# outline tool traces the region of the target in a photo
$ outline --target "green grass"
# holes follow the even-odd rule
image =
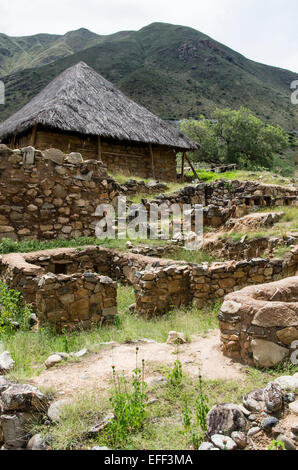
[[[271,227],[261,229],[263,230],[253,231],[247,231],[247,229],[244,231],[232,233],[226,233],[221,235],[220,238],[224,238],[229,239],[235,241],[240,241],[243,236],[246,235],[248,241],[254,238],[269,237],[275,236],[282,238],[284,238],[293,233],[298,231],[298,207],[294,206],[283,206],[279,207],[273,207],[261,208],[256,212],[284,212],[284,214],[279,221]]]
[[[148,406],[148,415],[144,426],[139,432],[128,434],[125,446],[121,446],[121,450],[179,450],[192,448],[191,435],[184,433],[182,423],[182,411],[186,400],[189,407],[193,407],[199,392],[199,379],[191,377],[183,371],[182,385],[176,388],[170,385],[152,385],[148,387],[147,394],[149,398],[155,398],[156,402]],[[109,395],[107,391],[102,390],[101,393],[91,391],[76,397],[73,402],[65,407],[61,422],[50,429],[53,449],[86,449],[96,445],[105,446],[107,443],[103,434],[99,434],[97,438],[87,439],[82,433],[94,425],[102,412],[107,413],[111,409],[108,399]],[[243,379],[235,381],[213,380],[203,380],[203,392],[209,397],[209,407],[221,403],[241,403],[243,395],[250,391],[264,386],[269,382],[282,375],[291,375],[298,371],[298,367],[287,364],[274,369],[265,371],[250,368],[246,368],[246,375]],[[145,376],[154,372],[166,377],[170,369],[163,366],[145,364]],[[42,425],[35,427],[34,432],[48,433],[49,429]],[[117,364],[116,370],[121,372],[121,364]]]
[[[208,171],[201,169],[203,170],[197,170],[197,173],[201,181],[210,183],[216,181],[221,180],[232,181],[230,180],[247,181],[257,181],[261,183],[270,184],[283,185],[292,185],[291,178],[289,177],[283,177],[280,175],[273,172],[267,171],[254,171],[240,170],[230,171],[219,174],[212,172]]]
[[[100,327],[89,330],[58,335],[49,328],[40,328],[37,332],[29,331],[18,331],[13,335],[2,335],[0,339],[1,349],[10,351],[16,364],[12,376],[17,379],[23,381],[40,373],[44,368],[43,364],[48,356],[56,352],[75,352],[86,347],[89,351],[96,352],[102,348],[98,343],[113,341],[122,343],[143,338],[150,338],[159,342],[165,342],[170,330],[183,331],[188,339],[192,334],[199,333],[204,334],[209,330],[217,327],[216,309],[208,308],[200,310],[196,307],[184,308],[177,309],[170,314],[159,318],[149,320],[130,313],[128,308],[135,300],[133,289],[129,287],[124,287],[120,285],[118,289],[118,310],[119,314],[114,325]]]
[[[119,239],[109,239],[101,240],[91,237],[82,237],[77,239],[67,240],[60,239],[45,241],[33,240],[15,241],[3,238],[0,242],[0,254],[5,254],[19,252],[25,253],[37,251],[46,250],[57,248],[71,248],[69,247],[78,248],[89,245],[96,246],[101,246],[112,249],[118,249],[122,251],[127,251],[126,243],[129,241],[135,246],[142,244],[154,246],[159,246],[165,244],[165,240],[138,239],[134,240],[128,238],[123,240]]]
[[[214,257],[209,253],[203,250],[196,251],[192,251],[186,250],[183,248],[178,248],[174,251],[170,253],[172,254],[163,256],[166,258],[170,258],[172,260],[180,261],[184,261],[189,263],[200,264],[204,262],[208,262],[211,263],[217,261],[221,261]]]

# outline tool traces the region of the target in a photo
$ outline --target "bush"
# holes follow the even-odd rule
[[[131,388],[124,376],[117,379],[115,368],[113,366],[113,377],[114,387],[111,393],[110,402],[112,406],[112,410],[115,417],[109,424],[105,434],[106,440],[109,445],[121,447],[125,444],[129,435],[139,430],[143,427],[147,414],[146,406],[148,399],[145,392],[146,384],[144,381],[144,361],[142,361],[142,366],[141,370],[136,364],[136,368],[133,372]],[[138,357],[138,347],[136,350],[136,360]]]
[[[9,288],[6,284],[0,281],[0,334],[11,334],[15,331],[15,327],[12,322],[17,322],[21,328],[25,329],[29,329],[29,325],[30,317],[32,313],[32,307],[24,302],[23,298],[21,293]]]

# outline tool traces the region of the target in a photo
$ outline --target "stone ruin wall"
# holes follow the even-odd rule
[[[221,348],[224,355],[252,366],[263,367],[271,367],[281,362],[291,354],[293,342],[298,340],[298,276],[276,282],[255,286],[250,286],[226,296],[219,315],[219,322],[221,334]],[[298,348],[293,346],[294,351]]]
[[[117,313],[117,283],[113,282],[111,278],[92,273],[87,272],[83,274],[69,275],[63,275],[47,274],[41,277],[37,282],[36,301],[38,312],[38,319],[40,323],[47,323],[54,326],[57,332],[61,332],[65,329],[73,330],[90,328],[94,325],[102,325],[103,322],[112,321]]]
[[[294,248],[285,259],[254,259],[245,261],[205,264],[199,265],[183,263],[179,265],[159,266],[140,272],[135,286],[137,311],[149,316],[167,313],[173,305],[177,307],[188,304],[192,302],[200,308],[204,307],[210,302],[221,300],[228,294],[249,285],[271,282],[296,274],[298,265],[298,248]]]
[[[187,305],[192,302],[203,308],[207,303],[221,299],[226,295],[245,286],[272,281],[296,274],[298,263],[298,248],[293,249],[285,260],[253,259],[249,261],[206,264],[200,265],[155,258],[108,249],[98,246],[91,246],[78,249],[59,249],[23,254],[2,255],[0,266],[0,276],[9,286],[22,292],[26,301],[35,304],[40,321],[49,321],[55,324],[57,328],[83,326],[87,327],[93,323],[100,323],[106,319],[111,319],[116,312],[116,289],[113,280],[133,286],[136,294],[136,311],[140,314],[148,317],[167,313],[173,306],[177,307]],[[94,313],[95,303],[87,301],[85,282],[99,287],[101,299],[98,304],[99,313]],[[106,291],[99,286],[109,283],[111,288]],[[94,276],[94,282],[89,283],[84,276]],[[67,315],[62,307],[68,299]],[[67,293],[63,288],[67,285]]]
[[[119,193],[119,186],[108,176],[106,167],[100,162],[93,160],[83,162],[82,157],[78,154],[65,155],[61,152],[53,149],[43,153],[32,148],[23,151],[13,151],[0,144],[0,238],[25,239],[51,239],[58,238],[67,239],[85,236],[93,236],[96,223],[95,211],[98,204],[111,202]]]
[[[241,206],[246,206],[250,209],[255,206],[265,207],[289,205],[297,203],[298,191],[297,187],[288,187],[276,185],[272,185],[249,181],[221,181],[210,183],[202,183],[192,186],[186,186],[174,194],[160,196],[153,202],[164,202],[186,204],[201,204],[205,206],[213,205],[223,207],[228,207],[232,205]]]
[[[295,187],[286,187],[275,185],[270,185],[247,181],[219,181],[212,183],[202,183],[192,186],[186,186],[179,191],[173,194],[162,194],[157,198],[150,201],[144,201],[147,211],[149,210],[149,203],[153,203],[160,204],[164,203],[168,205],[177,204],[181,206],[184,204],[198,204],[203,205],[204,225],[217,228],[223,225],[232,218],[242,217],[250,211],[254,209],[292,205],[298,205],[298,189]]]

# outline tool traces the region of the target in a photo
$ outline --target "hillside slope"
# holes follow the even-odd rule
[[[116,85],[130,97],[165,119],[178,119],[186,117],[195,117],[201,114],[209,115],[214,108],[227,106],[236,107],[244,105],[269,122],[278,123],[289,129],[298,129],[298,107],[293,106],[290,101],[290,83],[298,77],[295,73],[285,70],[260,64],[252,61],[194,29],[162,23],[154,23],[136,32],[122,32],[108,36],[99,36],[84,29],[68,33],[64,36],[40,35],[27,38],[12,38],[11,56],[1,63],[2,69],[2,78],[6,85],[6,106],[0,106],[0,120],[4,119],[31,99],[51,80],[66,68],[82,60]],[[24,41],[23,52],[12,49],[16,42],[20,45],[20,40]],[[0,34],[0,46],[3,38]]]

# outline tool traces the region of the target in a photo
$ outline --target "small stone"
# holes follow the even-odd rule
[[[146,380],[147,384],[150,385],[164,385],[168,384],[168,379],[167,379],[163,377],[154,377]]]
[[[293,376],[283,376],[278,378],[273,382],[276,383],[280,386],[282,390],[285,390],[298,391],[298,378],[297,378]]]
[[[254,422],[256,419],[256,415],[252,415],[254,414],[250,415],[249,414],[248,419],[249,421]]]
[[[109,424],[115,419],[115,415],[112,413],[102,417],[100,421],[88,431],[87,432],[86,434],[91,435],[97,434],[103,430],[106,429]]]
[[[55,355],[57,355],[61,357],[61,358],[65,360],[69,358],[71,356],[67,353],[63,352],[56,352]]]
[[[295,401],[295,395],[292,393],[285,393],[284,395],[283,393],[283,398],[284,402],[289,403],[291,403]]]
[[[278,435],[283,434],[285,431],[285,429],[279,425],[276,426],[272,428],[272,432],[271,433],[273,438],[276,439]]]
[[[255,427],[253,427],[249,430],[247,435],[250,437],[255,435],[256,434],[261,431],[261,428],[257,426]]]
[[[129,306],[129,311],[131,314],[135,313],[136,307],[136,303],[132,304]]]
[[[180,332],[172,331],[168,334],[167,344],[185,344],[186,342],[186,340],[184,334]]]
[[[214,447],[211,443],[207,442],[203,442],[199,448],[199,451],[208,451],[213,449]]]
[[[280,386],[276,383],[268,383],[264,390],[264,395],[266,411],[270,413],[274,413],[281,410],[283,407],[283,394]]]
[[[296,450],[296,446],[294,442],[290,439],[285,436],[286,435],[281,434],[279,435],[278,435],[276,440],[284,443],[286,450]]]
[[[235,450],[237,447],[237,445],[230,437],[217,434],[215,436],[214,434],[211,438],[212,443],[217,447],[222,450]]]
[[[46,368],[50,368],[55,366],[57,364],[63,361],[63,359],[60,354],[53,354],[55,355],[51,355],[45,362],[45,364]]]
[[[238,448],[243,449],[246,447],[247,443],[247,441],[246,434],[242,432],[236,431],[231,434],[231,437],[236,444],[237,444]]]
[[[74,357],[79,358],[83,357],[84,356],[88,353],[88,350],[85,348],[73,354]]]
[[[0,374],[5,374],[14,369],[15,362],[14,362],[9,351],[5,351],[1,354],[0,355]]]
[[[106,447],[102,447],[96,446],[94,447],[90,450],[95,451],[106,451],[110,450],[110,449]]]
[[[290,411],[296,415],[298,415],[298,400],[297,400],[294,402],[289,404],[289,407]]]
[[[70,401],[66,399],[62,399],[52,403],[48,410],[47,414],[51,421],[56,422],[60,422],[62,413],[65,406],[71,403],[70,402]]]
[[[234,314],[238,313],[241,307],[241,304],[234,301],[229,300],[224,302],[221,308],[221,312],[226,314],[230,314],[234,315]]]
[[[83,163],[83,159],[81,154],[73,152],[65,156],[65,162],[70,164],[77,165]]]
[[[264,389],[258,389],[246,394],[243,398],[243,404],[245,408],[251,411],[258,412],[262,412],[265,408]]]
[[[40,434],[36,434],[30,439],[27,445],[27,450],[43,450],[47,447],[46,446],[43,436]]]
[[[266,431],[268,431],[270,430],[279,423],[279,420],[277,418],[273,417],[268,417],[263,420],[261,424],[261,428]]]
[[[292,424],[291,431],[294,435],[298,436],[298,423],[293,425]]]

